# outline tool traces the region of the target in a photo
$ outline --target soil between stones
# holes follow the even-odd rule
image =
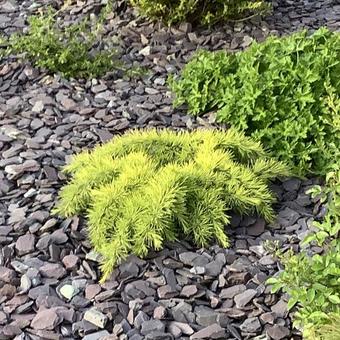
[[[198,119],[185,115],[185,109],[175,110],[171,107],[172,99],[166,84],[168,74],[178,72],[197,48],[238,50],[247,47],[253,38],[261,42],[269,33],[284,34],[303,28],[315,29],[323,25],[335,30],[340,29],[340,5],[335,1],[274,1],[274,14],[265,19],[217,27],[212,30],[192,29],[188,23],[171,29],[135,17],[122,1],[116,2],[120,15],[112,18],[106,29],[109,36],[119,35],[124,60],[147,68],[150,72],[141,78],[121,79],[114,73],[89,81],[66,80],[34,68],[11,57],[0,61],[0,339],[153,339],[299,339],[298,331],[294,330],[286,306],[287,296],[272,293],[264,284],[266,278],[278,272],[280,265],[265,251],[264,242],[278,242],[281,249],[292,247],[296,252],[313,219],[322,217],[323,208],[312,202],[305,192],[315,181],[288,180],[272,185],[278,197],[276,222],[267,227],[261,219],[253,217],[241,218],[235,215],[228,231],[232,246],[227,250],[214,245],[208,249],[196,249],[186,242],[170,244],[162,252],[151,254],[143,260],[132,257],[118,268],[106,284],[98,285],[99,271],[97,259],[86,237],[86,226],[81,218],[62,220],[51,214],[58,192],[65,179],[59,168],[74,154],[132,128],[159,127],[192,129],[202,126],[214,126],[213,114]],[[26,16],[49,4],[60,7],[61,1],[28,1],[0,0],[0,28],[2,33],[9,34],[24,27]],[[64,21],[73,21],[87,13],[99,10],[101,1],[86,1],[69,7],[64,16]]]

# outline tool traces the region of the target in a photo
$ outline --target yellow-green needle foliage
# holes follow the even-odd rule
[[[76,156],[64,170],[72,177],[70,183],[63,188],[60,194],[60,203],[56,211],[65,217],[83,213],[88,217],[89,237],[94,247],[103,257],[102,269],[104,281],[115,267],[131,253],[141,256],[147,255],[149,249],[161,249],[166,240],[175,240],[179,235],[189,237],[199,246],[204,246],[213,240],[217,240],[224,247],[228,246],[228,239],[223,229],[229,222],[228,211],[233,210],[241,214],[258,214],[271,221],[273,215],[271,203],[275,200],[267,186],[268,181],[278,176],[288,176],[288,171],[285,165],[268,157],[260,144],[232,129],[226,131],[203,130],[190,133],[186,132],[179,133],[163,130],[136,131],[114,139],[108,143],[97,147],[91,152],[85,152]]]
[[[311,326],[310,333],[306,339],[309,340],[335,340],[340,339],[340,311],[337,313],[330,313],[327,318],[326,323],[318,327],[315,327]]]

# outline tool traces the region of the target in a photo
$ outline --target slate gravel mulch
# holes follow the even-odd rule
[[[253,39],[261,41],[270,33],[283,34],[303,28],[315,29],[325,24],[336,31],[340,29],[340,8],[337,1],[285,1],[275,2],[274,14],[262,21],[256,19],[249,23],[238,23],[209,30],[193,30],[188,23],[171,29],[136,18],[121,0],[116,2],[121,16],[113,17],[106,27],[107,33],[113,36],[120,32],[120,47],[127,62],[146,67],[150,72],[140,78],[122,79],[115,72],[91,81],[67,80],[48,74],[12,57],[0,63],[0,339],[150,339],[267,339],[301,339],[293,328],[286,306],[287,296],[272,293],[264,284],[266,278],[278,272],[280,265],[266,250],[265,244],[276,242],[281,249],[292,247],[296,252],[313,219],[323,216],[323,208],[312,202],[305,192],[315,181],[288,180],[272,186],[278,197],[276,222],[269,226],[255,217],[241,218],[234,216],[228,232],[232,244],[228,250],[215,245],[208,249],[196,249],[184,242],[168,245],[166,249],[143,260],[132,257],[117,269],[109,281],[99,285],[100,274],[97,255],[91,251],[84,222],[81,218],[63,220],[51,214],[58,192],[65,179],[60,169],[73,154],[107,140],[131,128],[158,127],[193,129],[201,126],[210,127],[215,124],[213,113],[197,119],[186,115],[184,109],[175,110],[171,107],[172,99],[166,84],[168,74],[177,72],[197,48],[238,50],[247,47]],[[62,1],[30,1],[0,0],[0,28],[2,33],[9,34],[24,27],[26,16],[49,4],[59,7]],[[87,1],[70,7],[64,19],[70,21],[100,8],[100,1]]]
[[[2,338],[39,339],[101,339],[103,335],[111,336],[105,339],[248,339],[266,339],[266,333],[273,339],[299,339],[291,324],[287,309],[287,296],[271,293],[264,283],[267,278],[275,274],[281,267],[267,250],[266,244],[277,242],[280,249],[298,249],[300,241],[308,231],[308,226],[318,211],[305,192],[315,181],[288,180],[279,185],[272,185],[278,197],[278,217],[275,223],[266,226],[263,220],[253,217],[240,218],[236,214],[228,231],[232,246],[227,250],[215,245],[207,249],[196,249],[184,242],[171,244],[163,251],[151,254],[144,261],[132,256],[114,272],[111,278],[103,284],[98,284],[99,271],[97,255],[91,251],[83,225],[78,218],[62,221],[52,218],[40,208],[30,212],[20,207],[11,209],[9,218],[14,223],[12,228],[1,228],[2,253],[0,271],[0,291],[2,310],[0,314]]]

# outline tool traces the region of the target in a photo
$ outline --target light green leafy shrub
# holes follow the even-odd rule
[[[154,20],[162,20],[170,24],[184,21],[209,25],[228,20],[229,19],[238,19],[268,12],[270,5],[267,1],[261,0],[183,0],[130,0],[133,6],[138,7],[142,15],[144,15]]]
[[[249,49],[237,53],[200,51],[184,68],[179,79],[170,78],[170,86],[176,95],[175,106],[187,104],[190,114],[199,115],[212,110],[216,110],[217,122],[224,122],[244,131],[261,142],[272,151],[273,155],[295,167],[299,174],[311,173],[326,174],[332,161],[340,161],[340,34],[321,28],[312,35],[308,35],[306,31],[282,38],[270,37],[263,43],[253,43]]]
[[[308,340],[337,339],[327,336],[339,334],[340,328],[334,329],[334,322],[340,318],[340,241],[339,237],[340,225],[340,171],[336,170],[327,174],[327,186],[322,194],[321,199],[328,202],[328,211],[323,222],[315,222],[318,231],[305,238],[305,244],[311,242],[323,247],[325,253],[311,256],[305,251],[298,255],[294,255],[290,252],[279,256],[286,269],[277,277],[270,278],[267,283],[272,285],[272,291],[275,292],[281,289],[289,294],[290,298],[288,304],[289,309],[296,305],[298,306],[298,310],[294,317],[294,322],[297,327],[303,330],[304,338]],[[313,189],[313,194],[320,194],[320,188]]]
[[[8,39],[7,44],[6,54],[21,54],[36,66],[44,68],[54,73],[60,73],[66,77],[78,77],[83,78],[100,76],[116,68],[121,68],[122,64],[118,59],[117,51],[113,48],[109,50],[100,50],[95,47],[97,43],[105,41],[103,34],[103,26],[107,13],[110,8],[109,4],[101,13],[96,22],[87,18],[67,26],[62,24],[62,22],[57,20],[57,13],[50,8],[47,12],[32,16],[28,18],[29,28],[26,34],[20,33],[14,34]]]
[[[286,166],[268,157],[260,144],[232,129],[227,131],[202,131],[177,133],[170,131],[155,131],[133,132],[117,138],[102,146],[96,147],[94,151],[81,153],[65,168],[65,172],[72,176],[71,182],[60,191],[60,203],[56,211],[63,216],[71,216],[75,214],[85,214],[88,218],[89,235],[95,250],[103,256],[103,279],[107,278],[115,265],[132,253],[144,257],[150,248],[158,250],[162,248],[164,241],[173,240],[177,237],[190,237],[199,246],[207,245],[214,238],[224,247],[229,243],[223,227],[229,222],[228,211],[233,210],[242,214],[259,214],[269,221],[273,218],[273,211],[271,207],[274,198],[267,186],[268,181],[278,176],[289,175]]]

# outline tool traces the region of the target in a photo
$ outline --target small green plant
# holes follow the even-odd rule
[[[261,142],[272,151],[273,155],[295,167],[296,173],[304,175],[307,171],[324,175],[329,169],[329,164],[340,159],[340,72],[340,34],[321,28],[312,35],[308,35],[306,31],[282,38],[270,37],[263,43],[253,43],[249,49],[237,53],[200,51],[184,68],[179,78],[170,78],[170,85],[176,96],[174,106],[187,104],[190,114],[199,115],[212,110],[216,110],[217,121],[226,123],[244,131]]]
[[[266,252],[270,253],[273,257],[274,256],[278,258],[282,258],[281,257],[283,253],[280,245],[280,241],[278,240],[265,240],[267,241],[263,242],[263,246]]]
[[[133,6],[137,6],[142,14],[154,20],[162,20],[169,24],[171,24],[186,21],[196,23],[200,23],[204,25],[210,25],[232,19],[238,19],[266,13],[270,10],[270,5],[268,2],[261,0],[200,0],[130,0]]]
[[[313,241],[320,246],[324,245],[326,241],[332,240],[333,244],[338,241],[340,232],[340,177],[339,164],[333,165],[334,171],[329,172],[326,176],[326,181],[327,185],[324,189],[320,186],[316,186],[309,190],[308,192],[314,199],[317,195],[322,203],[327,203],[327,209],[328,211],[323,221],[321,222],[315,221],[312,225],[318,229],[317,233],[312,233],[305,238],[302,244],[307,244]]]
[[[340,313],[340,284],[339,280],[340,274],[340,243],[336,246],[322,255],[317,254],[310,258],[305,252],[298,255],[293,255],[290,251],[280,258],[286,269],[277,277],[270,278],[267,283],[272,285],[272,292],[274,293],[281,289],[289,294],[288,309],[290,309],[297,304],[299,308],[294,317],[295,326],[303,330],[306,339],[310,338],[310,329],[320,326],[327,322],[329,313]]]
[[[5,57],[6,53],[6,46],[7,40],[4,36],[0,35],[0,63],[3,57]]]
[[[64,216],[71,216],[75,214],[86,214],[89,222],[89,235],[95,250],[103,256],[102,272],[104,281],[117,264],[131,253],[144,257],[150,249],[161,249],[165,241],[185,236],[190,237],[199,246],[204,246],[214,239],[226,248],[229,242],[223,228],[229,221],[228,213],[231,209],[242,214],[259,214],[269,221],[273,218],[273,211],[271,207],[274,198],[267,185],[269,179],[290,174],[285,165],[267,157],[260,144],[232,129],[227,131],[202,131],[177,133],[165,130],[160,132],[155,131],[133,132],[117,138],[91,152],[80,153],[65,169],[65,173],[72,175],[71,182],[62,189],[60,195],[61,200],[56,212]]]
[[[297,255],[295,255],[290,252],[278,255],[280,259],[286,269],[277,277],[270,278],[267,283],[272,285],[272,291],[275,292],[281,289],[289,294],[288,309],[298,304],[298,310],[294,317],[294,321],[296,326],[303,329],[304,338],[313,340],[332,339],[326,337],[332,334],[339,334],[339,327],[334,328],[334,321],[340,319],[340,241],[339,237],[340,223],[340,172],[336,165],[333,172],[329,173],[326,177],[326,188],[322,192],[318,186],[312,190],[313,195],[318,194],[322,202],[328,202],[328,211],[323,222],[313,222],[318,229],[317,233],[313,233],[304,240],[304,244],[315,243],[324,248],[324,253],[311,256],[305,251]]]
[[[107,50],[99,50],[96,46],[99,42],[108,41],[103,35],[103,25],[110,6],[109,5],[102,10],[99,18],[95,22],[85,18],[79,22],[67,26],[62,24],[57,18],[58,13],[50,8],[47,13],[43,13],[29,17],[29,28],[27,34],[20,33],[12,35],[8,40],[6,54],[23,54],[24,57],[33,62],[36,66],[44,68],[54,73],[60,72],[64,77],[74,77],[81,78],[96,77],[102,75],[108,71],[113,69],[122,67],[122,63],[118,61],[117,52],[114,48]]]

